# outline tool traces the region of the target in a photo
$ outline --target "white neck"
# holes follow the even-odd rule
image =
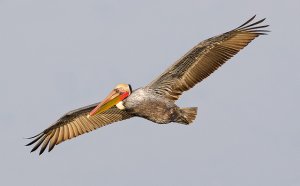
[[[118,109],[123,110],[125,109],[124,102],[122,101],[117,104],[116,105]]]

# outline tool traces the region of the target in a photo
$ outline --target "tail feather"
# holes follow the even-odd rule
[[[195,120],[197,113],[198,108],[196,107],[191,107],[189,108],[181,108],[180,111],[180,116],[177,121],[179,123],[185,124],[189,124],[193,122]]]

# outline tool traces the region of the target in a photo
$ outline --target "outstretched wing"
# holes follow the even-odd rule
[[[163,73],[163,74],[147,86],[150,89],[154,90],[157,94],[165,97],[171,100],[177,100],[182,93],[183,92],[188,90],[207,77],[223,64],[251,42],[254,39],[260,35],[265,35],[268,30],[262,30],[270,25],[258,25],[266,19],[263,19],[253,23],[255,16],[252,17],[252,18],[238,28],[212,38],[203,41],[197,45]]]
[[[36,151],[41,145],[40,153],[38,154],[42,154],[49,145],[49,153],[54,147],[54,146],[59,144],[64,141],[74,138],[82,134],[87,133],[100,127],[119,121],[127,119],[132,117],[134,117],[125,111],[121,110],[116,107],[112,107],[112,108],[102,113],[89,118],[87,118],[87,114],[100,103],[98,103],[91,105],[71,111],[66,114],[62,117],[55,123],[51,126],[39,134],[29,139],[33,139],[34,140],[25,146],[29,146],[35,144],[31,152]]]

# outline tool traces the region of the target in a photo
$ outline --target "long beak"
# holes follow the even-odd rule
[[[102,102],[87,115],[88,118],[97,114],[99,114],[109,109],[120,102],[121,101],[125,99],[129,94],[128,92],[122,93],[120,93],[115,90],[113,90]]]

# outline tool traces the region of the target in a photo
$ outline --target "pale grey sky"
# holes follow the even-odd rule
[[[300,89],[300,59],[298,52],[300,46],[299,1],[295,0],[280,1],[266,0],[242,1],[238,0],[220,1],[213,0],[207,1],[188,0],[184,1],[162,1],[70,0],[39,1],[35,0],[0,0],[0,79],[1,87],[0,128],[1,144],[0,175],[0,185],[47,185],[162,186],[290,186],[300,186],[300,123],[299,119]],[[223,33],[241,24],[255,14],[260,18],[266,18],[272,32],[267,36],[259,37],[230,61],[203,82],[182,96],[178,104],[183,107],[192,106],[199,107],[198,117],[192,126],[185,126],[176,124],[164,125],[157,125],[145,120],[137,118],[111,125],[59,145],[51,152],[39,157],[37,153],[29,154],[30,148],[23,147],[28,141],[23,139],[39,132],[47,127],[67,111],[101,100],[117,83],[129,83],[136,88],[147,84],[197,43],[212,36]]]

